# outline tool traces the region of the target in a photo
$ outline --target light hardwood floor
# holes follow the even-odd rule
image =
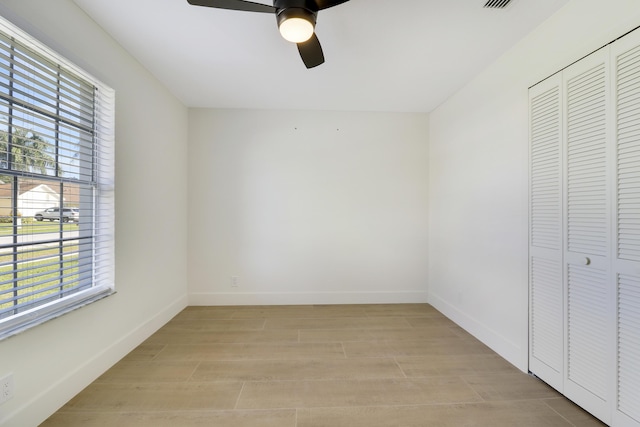
[[[426,303],[393,305],[200,307],[187,308],[43,423],[45,427],[60,426],[123,426],[336,427],[358,427],[561,426],[598,426],[602,424],[540,381],[519,371]]]

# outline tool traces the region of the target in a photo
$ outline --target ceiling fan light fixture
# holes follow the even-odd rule
[[[308,40],[312,35],[314,31],[313,25],[308,21],[302,18],[289,18],[281,23],[279,29],[282,36],[287,41],[295,43],[300,43]]]
[[[304,42],[310,39],[314,33],[315,21],[315,14],[305,9],[299,8],[288,8],[279,12],[277,16],[279,30],[283,38],[289,42],[298,43]]]

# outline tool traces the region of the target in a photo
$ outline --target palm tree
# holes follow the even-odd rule
[[[47,169],[56,168],[56,162],[53,156],[47,153],[49,145],[43,137],[32,131],[20,128],[13,128],[11,135],[11,152],[12,170],[30,172],[38,172],[44,175],[47,175]],[[0,131],[0,166],[4,168],[8,168],[8,160],[9,134],[4,131]],[[59,173],[62,171],[57,167]]]

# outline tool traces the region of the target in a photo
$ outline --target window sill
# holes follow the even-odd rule
[[[100,300],[116,293],[115,290],[109,287],[104,287],[100,288],[94,288],[84,291],[79,292],[70,296],[30,310],[0,321],[0,341],[23,332],[36,326],[54,319],[75,310]]]

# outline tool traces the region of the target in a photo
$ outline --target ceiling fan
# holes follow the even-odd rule
[[[242,11],[269,13],[275,13],[280,33],[287,40],[297,44],[298,50],[306,68],[312,68],[324,63],[324,57],[321,45],[314,31],[318,11],[344,3],[349,0],[273,0],[273,6],[242,0],[187,0],[192,5]]]

